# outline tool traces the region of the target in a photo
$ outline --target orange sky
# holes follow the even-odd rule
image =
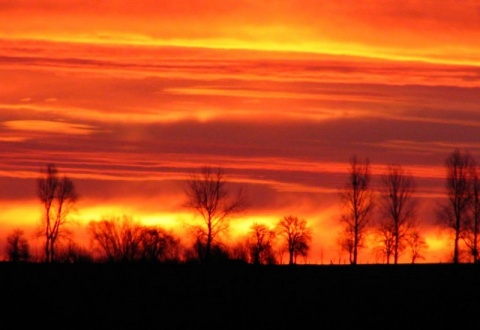
[[[62,172],[73,178],[81,197],[75,217],[81,225],[105,215],[127,213],[147,223],[156,223],[182,231],[182,223],[191,221],[192,214],[181,208],[185,175],[203,164],[224,166],[233,185],[245,186],[253,202],[246,215],[232,224],[232,236],[245,230],[253,220],[272,224],[290,213],[308,220],[314,229],[313,250],[307,262],[326,262],[344,260],[335,244],[339,201],[337,191],[346,179],[347,161],[353,154],[370,158],[374,174],[381,174],[388,164],[397,163],[409,168],[416,177],[424,233],[430,246],[426,262],[448,261],[449,241],[434,225],[433,208],[444,196],[443,160],[456,147],[469,150],[474,157],[480,156],[480,43],[480,4],[476,1],[370,1],[170,1],[8,1],[0,1],[0,186],[0,218],[4,233],[16,226],[30,227],[38,221],[40,206],[35,197],[35,178],[46,163],[54,162]],[[367,250],[360,255],[361,262],[375,262],[375,257]],[[79,224],[78,237],[86,237]]]

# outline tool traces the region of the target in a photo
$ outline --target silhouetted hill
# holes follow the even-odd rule
[[[480,266],[471,264],[365,265],[327,265],[267,266],[257,267],[239,264],[207,267],[196,265],[59,264],[55,265],[2,263],[0,267],[0,296],[3,314],[0,329],[30,328],[35,325],[39,329],[61,328],[102,329],[204,329],[280,329],[321,328],[327,329],[371,326],[384,329],[399,328],[433,328],[437,326],[458,328],[459,324],[478,324]]]

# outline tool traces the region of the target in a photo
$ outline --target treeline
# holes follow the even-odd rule
[[[177,263],[193,262],[202,263],[225,262],[232,260],[256,264],[276,264],[281,262],[281,254],[287,250],[289,257],[289,263],[296,263],[298,256],[307,256],[312,238],[311,230],[306,221],[293,216],[285,216],[274,229],[262,224],[253,224],[250,232],[244,240],[234,245],[222,243],[219,237],[228,230],[228,223],[233,217],[241,216],[248,206],[247,197],[243,189],[235,192],[229,189],[223,168],[203,167],[199,173],[193,173],[187,182],[185,206],[199,215],[199,222],[191,225],[190,231],[194,238],[188,246],[171,230],[167,230],[159,226],[146,226],[126,215],[103,218],[89,223],[87,229],[92,245],[88,248],[82,247],[74,242],[69,227],[69,215],[79,198],[72,180],[65,175],[61,175],[54,164],[48,164],[37,180],[37,194],[43,210],[36,236],[42,239],[43,252],[40,258],[33,258],[30,252],[30,245],[23,231],[17,227],[7,238],[6,251],[8,262],[26,262],[30,261],[50,263],[57,262],[124,262]]]
[[[79,198],[73,181],[65,175],[61,175],[54,164],[48,164],[37,179],[37,195],[43,209],[42,216],[36,235],[42,239],[43,250],[40,257],[32,257],[29,243],[21,229],[17,228],[8,235],[6,243],[6,255],[10,262],[95,262],[206,263],[236,261],[254,264],[281,264],[286,253],[289,265],[297,263],[299,257],[308,257],[312,241],[312,229],[306,220],[294,215],[285,216],[274,226],[254,223],[244,238],[234,243],[223,243],[220,236],[228,231],[228,224],[232,218],[241,216],[248,207],[248,197],[243,189],[234,192],[229,186],[222,168],[203,167],[198,173],[192,173],[186,184],[184,205],[198,216],[191,227],[192,241],[187,245],[171,230],[167,230],[159,226],[145,226],[128,215],[112,217],[90,222],[87,229],[92,243],[88,249],[75,243],[69,230],[70,214]],[[341,216],[338,221],[342,229],[336,241],[340,249],[348,255],[350,264],[357,264],[360,250],[368,248],[367,239],[375,245],[372,249],[387,263],[398,264],[402,256],[408,255],[410,262],[414,263],[424,258],[423,252],[428,248],[420,229],[421,225],[417,215],[419,208],[414,177],[400,165],[390,165],[385,173],[380,175],[381,183],[378,189],[373,189],[369,159],[361,160],[354,156],[350,160],[350,167],[345,185],[339,192],[342,210]],[[452,263],[467,262],[477,262],[480,230],[480,182],[475,160],[469,153],[455,149],[445,160],[446,178],[446,197],[434,212],[438,225],[452,232],[453,242]],[[467,252],[467,258],[462,258],[462,252]]]
[[[43,257],[35,260],[30,253],[30,246],[22,230],[16,229],[7,237],[6,250],[8,261],[15,262],[26,262],[30,261],[47,262],[67,262],[71,263],[100,262],[125,263],[139,262],[146,263],[221,263],[234,261],[255,264],[280,264],[282,255],[286,250],[279,244],[281,240],[288,244],[289,263],[296,263],[298,256],[307,256],[310,246],[311,234],[305,220],[296,217],[288,216],[281,220],[276,228],[272,229],[263,224],[253,224],[251,230],[244,240],[232,245],[221,243],[214,239],[209,247],[201,234],[197,237],[191,245],[185,245],[174,231],[165,229],[160,226],[146,226],[135,220],[130,216],[123,215],[90,222],[87,228],[92,244],[88,249],[77,244],[70,238],[59,239],[55,246],[54,252],[49,254],[50,258]]]

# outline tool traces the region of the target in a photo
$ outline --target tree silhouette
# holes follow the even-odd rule
[[[139,223],[129,216],[125,215],[121,217],[105,217],[99,221],[91,221],[88,226],[88,230],[94,247],[98,247],[103,253],[107,261],[114,262],[131,262],[140,259],[141,255],[141,244],[142,228]]]
[[[146,226],[141,229],[140,240],[141,259],[145,261],[154,262],[170,262],[179,260],[180,248],[180,241],[172,232],[156,226]]]
[[[70,263],[89,263],[93,262],[93,256],[90,250],[86,248],[81,246],[72,240],[68,240],[67,244],[62,244],[56,249],[57,253],[57,257],[56,258],[57,262]]]
[[[440,205],[437,215],[438,222],[443,226],[453,231],[454,238],[453,264],[459,263],[459,242],[467,226],[468,218],[468,213],[472,200],[472,179],[471,177],[472,169],[475,164],[474,160],[468,152],[462,153],[459,149],[455,149],[447,158],[445,162],[446,174],[446,187],[447,199],[446,203]]]
[[[273,251],[273,241],[275,238],[275,231],[271,229],[267,226],[263,224],[254,223],[250,228],[247,241],[248,241],[248,247],[251,263],[256,265],[263,264],[275,264],[275,259]]]
[[[238,262],[251,263],[250,247],[250,243],[248,234],[242,239],[240,239],[233,243],[230,247],[230,258]]]
[[[214,169],[208,166],[204,166],[199,173],[193,173],[187,183],[187,187],[185,191],[186,199],[184,206],[195,211],[201,218],[202,224],[193,226],[199,246],[205,246],[204,254],[199,257],[208,264],[210,261],[213,245],[220,234],[225,232],[228,228],[228,219],[239,214],[245,210],[246,206],[246,196],[242,188],[236,194],[232,194],[231,190],[228,189],[224,171],[220,168]]]
[[[341,248],[349,253],[350,263],[354,265],[358,263],[358,252],[363,246],[366,233],[370,220],[369,216],[373,208],[374,199],[373,192],[370,187],[370,172],[369,161],[367,158],[364,163],[360,163],[356,156],[353,156],[350,161],[350,170],[347,184],[340,193],[340,196],[343,207],[343,212],[340,220],[343,226],[342,232],[338,242]]]
[[[78,197],[75,187],[71,179],[66,176],[60,177],[57,169],[54,164],[48,164],[45,170],[41,171],[41,175],[37,180],[37,193],[43,207],[43,213],[39,230],[37,235],[45,237],[44,254],[45,252],[45,262],[50,263],[55,262],[55,246],[58,239],[69,234],[69,230],[65,226],[69,223],[68,216],[77,201]]]
[[[392,227],[391,227],[385,223],[381,223],[375,229],[376,233],[375,237],[379,245],[374,248],[375,253],[385,258],[387,264],[390,264],[390,259],[394,253],[395,241],[394,231]]]
[[[124,215],[121,217],[105,217],[99,221],[91,221],[88,226],[88,230],[93,246],[99,249],[107,261],[112,262],[133,262],[137,261],[158,262],[164,262],[179,261],[180,245],[179,239],[175,237],[173,233],[157,226],[144,226],[139,222],[134,220],[131,216]]]
[[[480,180],[478,172],[476,165],[471,166],[471,188],[472,198],[464,231],[460,234],[472,257],[474,263],[478,262],[479,253],[480,229]]]
[[[413,264],[415,263],[417,259],[424,259],[424,257],[422,253],[424,250],[428,248],[428,246],[425,240],[420,234],[417,230],[412,230],[408,235],[406,241],[407,246],[410,248],[411,263]]]
[[[349,255],[349,259],[350,263],[352,263],[353,257],[354,245],[354,241],[353,239],[354,235],[351,228],[344,226],[336,241],[337,245],[339,246],[341,250],[347,252]]]
[[[276,234],[283,238],[289,255],[289,264],[291,265],[296,264],[296,260],[298,255],[303,256],[307,256],[310,249],[310,243],[312,239],[310,227],[307,224],[306,220],[297,217],[291,216],[286,216],[281,220],[280,220],[276,227]]]
[[[416,220],[417,204],[414,195],[415,190],[413,177],[405,172],[401,166],[390,166],[387,173],[382,176],[382,184],[380,204],[380,217],[377,224],[377,231],[382,241],[387,259],[387,263],[389,263],[390,256],[393,256],[393,262],[397,265],[399,257],[406,247],[406,240],[410,231],[416,226]]]
[[[7,236],[6,252],[9,262],[25,262],[29,260],[30,256],[30,248],[29,244],[27,240],[24,236],[23,230],[17,228],[12,231],[12,233]]]

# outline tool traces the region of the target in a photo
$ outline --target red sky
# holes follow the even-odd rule
[[[451,248],[447,236],[434,225],[434,207],[445,196],[443,161],[455,147],[470,151],[474,157],[480,157],[480,4],[476,1],[331,1],[107,1],[0,1],[0,207],[1,234],[21,225],[28,231],[39,221],[40,207],[35,195],[35,180],[41,168],[51,161],[74,180],[81,198],[77,206],[78,239],[86,238],[82,225],[105,215],[128,214],[146,223],[155,223],[181,231],[185,222],[192,221],[193,213],[181,208],[185,175],[204,165],[223,166],[233,187],[243,185],[248,191],[252,203],[246,215],[232,223],[232,235],[238,235],[254,221],[273,224],[286,215],[296,215],[309,221],[314,230],[313,248],[307,262],[326,262],[344,260],[335,244],[339,203],[338,190],[345,182],[349,159],[353,154],[371,159],[374,186],[388,164],[401,164],[416,176],[423,228],[429,247],[426,262],[447,261]],[[375,262],[375,258],[367,249],[360,254],[360,262]]]

